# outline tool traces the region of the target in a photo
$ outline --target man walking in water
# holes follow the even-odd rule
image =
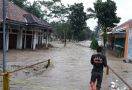
[[[107,63],[106,56],[105,56],[100,52],[102,52],[102,48],[100,47],[98,47],[97,50],[97,54],[93,54],[91,57],[91,63],[93,66],[93,68],[91,74],[91,79],[90,83],[92,90],[95,90],[95,83],[97,79],[96,90],[100,90],[103,76],[103,68],[106,67],[107,67]]]

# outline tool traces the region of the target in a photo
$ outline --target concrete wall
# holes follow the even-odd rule
[[[128,44],[128,58],[127,59],[132,61],[132,27],[129,31],[129,35]]]

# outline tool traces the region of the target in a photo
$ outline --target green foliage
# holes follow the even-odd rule
[[[93,30],[92,32],[89,27],[86,27],[85,29],[80,32],[79,36],[78,40],[79,38],[79,41],[87,40],[91,40],[93,34]]]
[[[50,23],[54,30],[54,36],[60,39],[66,39],[64,38],[71,40],[74,36],[74,40],[84,40],[91,39],[92,36],[93,38],[93,32],[87,27],[86,26],[86,22],[87,18],[86,13],[82,10],[84,10],[84,7],[82,3],[75,4],[68,7],[63,4],[62,4],[61,0],[37,0],[32,3],[32,4],[26,0],[11,0],[20,7],[31,13],[39,18],[47,20],[51,20],[51,18],[57,18],[52,20],[54,21]],[[68,16],[68,20],[67,18]]]
[[[79,40],[84,40],[91,39],[92,35],[91,36],[92,32],[89,28],[86,28],[86,13],[82,10],[84,10],[83,4],[81,3],[79,4],[71,5],[69,9],[70,11],[69,20],[67,21],[64,20],[66,19],[62,18],[67,16],[64,14],[68,14],[69,10],[68,12],[68,8],[67,8],[62,4],[61,3],[61,7],[53,6],[56,4],[54,3],[44,1],[43,3],[42,1],[43,5],[47,5],[48,2],[50,8],[51,9],[52,9],[52,14],[56,14],[58,17],[62,17],[61,18],[60,22],[53,22],[51,23],[54,29],[54,34],[57,38],[61,39],[65,39],[65,38],[70,40],[74,38],[75,39],[81,41]],[[62,21],[63,19],[64,21],[64,22]],[[53,8],[54,7],[54,9]]]
[[[106,0],[108,1],[103,2],[100,0],[96,0],[98,1],[94,3],[94,8],[96,13],[97,19],[98,17],[98,22],[103,26],[101,27],[111,28],[115,26],[116,26],[116,24],[120,22],[120,18],[116,16],[116,9],[117,11],[116,3],[115,2],[111,0]]]
[[[97,18],[95,10],[91,9],[93,8],[89,8],[88,7],[87,12],[91,12],[88,14],[87,15],[88,20],[89,19],[93,18],[96,19]]]
[[[80,32],[86,27],[86,19],[87,21],[86,13],[84,11],[84,7],[82,3],[76,3],[78,4],[74,3],[76,4],[70,6],[70,10],[71,12],[69,16],[69,20],[71,25],[71,29],[74,31],[72,31],[74,35],[74,39],[78,40]]]
[[[112,28],[116,26],[120,21],[120,17],[117,17],[116,14],[117,6],[116,8],[116,3],[115,2],[111,0],[107,0],[104,2],[101,1],[103,0],[97,0],[94,4],[94,10],[90,8],[86,11],[90,12],[91,13],[86,16],[89,18],[97,18],[98,20],[98,24],[99,28],[101,28],[104,34],[103,34],[104,48],[107,40],[107,30],[110,28]]]
[[[98,46],[98,41],[94,38],[93,38],[91,43],[90,48],[95,49],[97,49],[99,45]]]
[[[69,42],[72,38],[72,33],[73,33],[70,27],[71,26],[69,22],[64,23],[52,22],[51,24],[54,29],[54,33],[53,31],[55,37],[61,40],[65,38],[64,35],[65,34],[67,40],[68,38]],[[91,38],[93,38],[95,36],[93,31],[89,30],[91,29],[87,27],[85,29],[80,32],[79,36],[78,40],[79,38],[79,41],[87,40],[91,40]]]
[[[55,36],[57,37],[55,38],[62,38],[63,36],[63,32],[61,28],[62,28],[62,25],[60,23],[56,22],[52,22],[51,24],[54,29],[54,33],[53,31],[54,35]]]
[[[38,1],[34,1],[33,4],[31,4],[27,6],[25,6],[26,10],[34,15],[39,18],[43,18],[44,15],[42,9],[41,11],[41,6]]]
[[[62,1],[60,0],[47,0],[49,1],[44,0],[43,1],[39,1],[41,5],[45,8],[46,8],[47,11],[46,16],[49,18],[57,18],[56,22],[57,21],[65,22],[66,20],[67,15],[68,17],[68,8],[60,2]]]
[[[45,13],[41,10],[41,6],[38,1],[34,1],[33,4],[32,4],[26,0],[12,0],[13,2],[14,3],[20,7],[24,9],[28,12],[33,14],[34,15],[39,18],[43,18],[44,14]]]
[[[70,33],[69,26],[69,22],[68,24],[67,19],[68,13],[69,15],[68,8],[64,5],[62,4],[61,0],[51,0],[47,1],[43,0],[44,1],[40,1],[40,3],[44,8],[45,6],[48,11],[47,15],[49,18],[53,18],[55,19],[51,21],[55,21],[54,20],[58,23],[56,23],[55,22],[51,24],[53,25],[55,29],[53,30],[55,30],[54,33],[55,36],[63,41],[64,39],[65,43],[64,41],[64,46],[66,46],[66,38],[69,37]]]
[[[15,4],[22,8],[26,7],[25,6],[25,2],[26,4],[27,0],[12,0]]]
[[[68,22],[64,23],[55,22],[51,22],[52,27],[54,28],[54,32],[53,32],[55,37],[60,39],[64,39],[64,33],[67,39],[71,39],[71,33],[70,26]]]

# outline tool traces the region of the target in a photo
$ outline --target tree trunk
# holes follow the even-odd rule
[[[103,33],[104,31],[103,35],[103,39],[104,47],[104,56],[106,52],[106,48],[107,36],[107,32],[106,28],[103,28]]]
[[[72,33],[72,43],[74,40],[74,33]]]
[[[64,48],[66,45],[66,31],[64,29]]]

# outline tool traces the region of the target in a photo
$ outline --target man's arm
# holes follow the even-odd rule
[[[104,58],[104,67],[107,67],[107,60],[105,55]]]
[[[105,55],[104,58],[104,67],[106,67],[106,75],[109,75],[109,68],[107,64],[107,60]]]
[[[94,63],[93,58],[93,54],[91,57],[91,63],[93,66]]]

